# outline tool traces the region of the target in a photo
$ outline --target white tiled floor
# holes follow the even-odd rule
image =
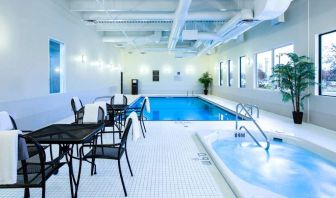
[[[130,137],[128,146],[130,161],[133,169],[134,177],[130,176],[125,159],[122,160],[122,164],[125,182],[129,197],[235,197],[230,189],[212,162],[211,165],[206,165],[208,156],[203,156],[204,150],[194,133],[203,130],[213,130],[234,129],[234,122],[208,122],[201,121],[197,122],[145,122],[148,130],[146,139],[141,139],[137,142],[133,142]],[[105,160],[97,160],[97,167],[98,175],[90,176],[90,168],[88,164],[84,163],[80,185],[79,193],[79,197],[124,197],[116,163],[115,161]],[[325,147],[335,152],[336,150],[336,132],[332,131],[310,124],[297,125],[293,124],[291,119],[261,110],[261,116],[257,121],[265,131],[283,131]],[[52,177],[47,183],[47,197],[70,197],[70,192],[67,167],[63,167],[58,175]],[[234,110],[237,103],[214,96],[201,96],[212,101]],[[0,189],[0,197],[22,197],[22,190],[7,190]],[[31,190],[32,197],[40,197],[40,190]],[[108,135],[104,137],[105,142],[110,141],[112,136]],[[136,97],[129,97],[130,102]],[[67,119],[60,122],[67,122]]]
[[[130,161],[135,176],[131,177],[126,163],[125,157],[122,161],[124,178],[129,197],[233,197],[232,193],[213,164],[209,165],[203,164],[204,160],[200,159],[199,153],[204,153],[203,149],[198,141],[186,126],[186,124],[171,122],[146,122],[148,130],[147,137],[134,142],[129,138],[128,148]],[[79,197],[124,197],[122,186],[120,180],[116,161],[106,160],[97,160],[97,167],[98,174],[90,177],[90,166],[86,163],[84,163],[79,191]],[[47,183],[47,197],[70,197],[70,190],[68,182],[68,171],[67,167],[63,167],[58,175],[52,177]],[[22,197],[22,190],[4,190],[0,189],[0,197]],[[32,197],[40,197],[40,190],[33,189],[31,192]],[[104,142],[111,141],[111,135],[105,135]]]

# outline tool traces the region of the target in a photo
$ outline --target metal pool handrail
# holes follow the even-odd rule
[[[240,103],[236,105],[236,131],[238,128],[238,114],[242,111],[238,112],[239,107],[241,107],[245,112],[247,116],[255,125],[258,129],[259,131],[263,136],[264,137],[267,144],[265,148],[263,149],[268,150],[270,146],[270,142],[269,142],[268,138],[264,132],[252,116],[249,111],[245,108],[244,104]],[[263,147],[259,142],[249,131],[245,126],[241,126],[239,129],[239,130],[243,129],[247,132],[257,145],[263,148]]]
[[[257,118],[259,118],[259,113],[260,115],[259,111],[259,107],[255,105],[247,104],[243,104],[243,106],[247,108],[248,111],[250,111],[250,114],[253,115],[253,109],[256,109],[257,113]],[[241,113],[243,110],[244,109],[240,109],[239,113]]]

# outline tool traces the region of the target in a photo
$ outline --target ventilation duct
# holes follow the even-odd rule
[[[199,32],[197,31],[199,30],[184,30],[182,33],[182,40],[215,40],[220,38],[217,34],[213,33]]]
[[[217,35],[221,38],[212,41],[211,44],[205,47],[200,51],[199,51],[198,55],[201,55],[216,47],[221,44],[229,41],[236,38],[240,35],[259,24],[260,23],[265,20],[270,20],[278,17],[284,13],[288,8],[292,0],[255,0],[254,16],[252,10],[243,10],[237,14],[230,20],[225,24],[218,30]]]
[[[186,21],[188,13],[189,8],[191,4],[192,0],[180,0],[179,3],[178,7],[175,13],[175,18],[172,27],[171,32],[169,38],[168,45],[168,49],[171,50],[175,48],[177,43],[179,39],[179,36],[184,25]]]

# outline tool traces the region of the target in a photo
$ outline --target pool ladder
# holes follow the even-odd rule
[[[256,109],[257,111],[257,115],[259,118],[259,109],[256,105],[245,104],[240,103],[236,105],[236,130],[238,130],[239,113],[240,114],[243,112],[248,119],[249,120],[251,120],[265,139],[266,143],[266,147],[262,146],[261,144],[251,133],[245,126],[241,126],[240,125],[239,130],[242,130],[243,129],[252,139],[257,145],[265,149],[266,150],[268,150],[270,146],[270,142],[269,142],[268,138],[264,132],[253,117],[253,109]],[[245,134],[243,133],[236,133],[235,136],[241,137],[245,137]]]
[[[192,89],[191,94],[192,97],[194,95],[194,91]],[[189,95],[189,90],[187,90],[187,98]]]

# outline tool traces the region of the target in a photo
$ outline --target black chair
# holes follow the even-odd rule
[[[146,133],[147,131],[145,126],[144,121],[146,117],[144,116],[144,112],[147,101],[148,102],[146,98],[144,98],[142,102],[142,104],[140,108],[129,108],[127,114],[128,116],[132,111],[133,113],[133,111],[137,113],[141,128],[142,133],[144,138],[145,138],[145,136],[144,132]]]
[[[83,109],[83,104],[81,100],[77,97],[73,97],[71,100],[71,105],[75,118],[75,123],[79,122],[78,121],[77,118],[78,120],[77,116],[78,112],[82,107]]]
[[[122,104],[116,103],[115,98],[115,96],[112,96],[111,99],[110,104],[113,105],[117,105],[115,104],[120,105],[126,105],[128,104],[128,100],[126,96],[125,95],[121,95],[123,96],[123,102]],[[125,116],[122,112],[117,112],[119,113],[114,115],[118,118],[117,120],[121,122],[123,119],[124,121],[126,117],[122,117]]]
[[[80,152],[82,157],[82,160],[85,160],[92,159],[91,176],[94,166],[95,159],[106,159],[117,160],[118,162],[119,173],[123,188],[125,196],[127,196],[127,192],[125,186],[122,174],[120,163],[120,161],[124,153],[125,153],[127,162],[131,176],[133,176],[132,170],[129,161],[127,151],[127,140],[131,125],[132,125],[132,121],[130,118],[129,120],[126,124],[126,126],[122,137],[120,143],[116,144],[108,144],[94,145],[91,147],[88,145],[84,145],[80,148]],[[84,148],[86,147],[91,149],[88,153],[84,155]]]
[[[11,116],[7,113],[9,112],[4,111],[0,112],[1,113],[3,117],[0,118],[0,119],[4,119],[6,120],[2,120],[2,124],[3,123],[7,126],[1,126],[0,124],[0,130],[18,130],[17,125],[15,121],[12,116]],[[33,131],[24,130],[26,131],[21,131],[24,133],[28,133]]]
[[[104,111],[102,107],[98,106],[98,114],[97,119],[93,120],[85,121],[84,118],[85,114],[85,110],[86,106],[88,108],[89,105],[87,105],[78,110],[77,115],[77,124],[93,124],[91,123],[97,124],[101,124],[105,122],[104,115]],[[100,136],[101,141],[101,145],[103,143],[103,139],[102,134],[104,133],[105,129],[103,128],[101,132],[97,134],[97,138],[98,137]],[[76,145],[77,147],[77,155],[78,153],[78,145]]]
[[[7,113],[9,112],[3,111],[4,112],[0,112],[4,116],[3,118],[7,120],[2,122],[9,122],[11,123],[6,123],[6,126],[8,127],[3,128],[3,126],[0,126],[0,130],[18,130],[18,128],[16,122],[14,118]],[[46,149],[49,147],[50,154],[50,158],[53,159],[52,146],[50,145],[43,145],[43,148]],[[23,134],[27,134],[33,132],[30,130],[21,130]],[[30,146],[29,144],[28,148]]]
[[[17,183],[13,184],[0,185],[0,188],[25,188],[24,194],[25,198],[31,197],[30,196],[29,188],[42,188],[42,198],[45,198],[46,181],[54,174],[66,163],[60,161],[66,153],[64,153],[55,159],[47,162],[46,160],[46,156],[44,148],[36,141],[32,137],[19,135],[19,142],[22,142],[22,147],[20,148],[26,147],[26,151],[28,152],[28,156],[25,158],[20,158],[18,163],[17,176]],[[30,146],[25,145],[27,141]]]
[[[84,120],[85,112],[85,106],[83,107],[77,111],[77,124],[84,124],[95,123],[99,124],[104,123],[104,112],[103,108],[99,106],[98,109],[98,116],[96,120],[90,120],[89,122],[85,122]]]

